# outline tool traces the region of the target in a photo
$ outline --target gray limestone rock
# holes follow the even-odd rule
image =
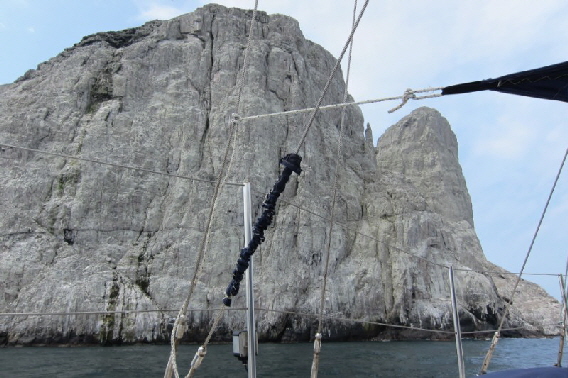
[[[304,38],[295,19],[259,12],[253,30],[249,64],[242,66],[252,12],[210,5],[172,20],[150,22],[139,28],[92,35],[26,74],[15,83],[0,86],[0,142],[29,149],[0,147],[0,312],[40,313],[45,315],[4,316],[0,325],[1,343],[109,343],[166,340],[196,268],[199,246],[207,221],[216,178],[225,169],[228,183],[252,182],[255,213],[279,174],[279,158],[297,148],[307,119],[304,115],[280,116],[238,123],[227,165],[222,164],[232,112],[244,116],[311,107],[317,101],[336,60],[321,47]],[[452,335],[384,327],[382,323],[441,330],[452,330],[446,265],[456,267],[462,325],[467,332],[494,328],[502,313],[511,279],[504,275],[496,278],[482,271],[499,269],[485,260],[474,229],[471,203],[457,157],[457,141],[446,120],[436,110],[420,108],[389,129],[374,148],[372,132],[364,124],[361,111],[355,106],[345,108],[345,127],[340,137],[341,109],[319,113],[299,152],[304,171],[289,182],[262,246],[254,255],[259,332],[262,340],[308,340],[317,328],[316,318],[289,313],[318,313],[336,169],[338,194],[325,296],[325,337],[332,339],[406,338],[446,338]],[[183,340],[203,341],[243,244],[241,187],[223,185],[213,215],[212,230],[188,313],[190,327]],[[553,333],[560,306],[533,284],[522,282],[523,293],[515,304],[507,326],[526,325],[533,334]],[[227,340],[233,329],[243,328],[244,313],[238,309],[225,315],[214,339]],[[341,102],[345,85],[339,72],[324,99],[325,104]],[[237,79],[241,69],[246,71],[238,108]],[[243,293],[233,300],[236,309],[244,305]],[[342,154],[336,154],[341,137]],[[34,152],[31,148],[59,155]]]

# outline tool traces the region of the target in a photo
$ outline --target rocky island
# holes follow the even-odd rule
[[[246,69],[241,98],[244,117],[314,106],[337,60],[320,46],[305,39],[295,19],[258,12],[247,67],[243,63],[252,12],[210,5],[171,20],[150,22],[135,29],[93,34],[10,84],[0,86],[0,204],[0,313],[0,345],[24,344],[161,342],[170,339],[171,324],[186,296],[196,265],[197,254],[227,140],[227,123],[237,104],[236,82],[240,70]],[[415,329],[387,327],[397,325],[432,330],[452,330],[447,267],[455,267],[462,331],[480,332],[497,328],[516,277],[486,260],[475,232],[471,202],[458,159],[458,142],[447,121],[435,109],[419,108],[388,129],[376,142],[358,106],[346,107],[341,156],[335,155],[339,141],[341,109],[320,112],[300,151],[303,173],[292,178],[282,197],[264,243],[255,254],[255,287],[260,341],[304,341],[313,338],[318,312],[335,172],[338,166],[338,192],[325,299],[325,338],[332,340],[394,339],[449,337]],[[243,240],[243,216],[240,186],[223,185],[213,216],[212,232],[188,311],[189,327],[182,340],[201,342],[209,330],[213,309],[219,308]],[[240,122],[236,130],[226,181],[232,183],[251,182],[255,212],[280,172],[279,159],[298,145],[305,124],[304,115],[287,115]],[[510,336],[550,335],[558,333],[560,305],[536,285],[522,280],[505,324]],[[215,332],[214,340],[230,340],[232,330],[244,327],[242,292]],[[324,99],[324,105],[342,102],[345,82],[338,73]]]

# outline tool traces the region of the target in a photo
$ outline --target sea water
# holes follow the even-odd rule
[[[44,377],[73,378],[100,377],[105,378],[163,377],[170,351],[169,345],[136,345],[132,346],[98,347],[44,347],[0,348],[0,377],[19,378]],[[320,359],[319,377],[437,377],[458,377],[457,356],[454,341],[414,341],[327,343],[323,341]],[[489,371],[516,368],[525,368],[539,366],[552,366],[557,360],[559,343],[557,339],[501,339],[497,346]],[[309,377],[313,355],[313,344],[309,343],[293,344],[260,344],[257,359],[257,377]],[[206,357],[194,377],[248,377],[244,365],[232,355],[232,344],[209,345]],[[490,341],[464,340],[463,345],[467,376],[474,376],[479,370],[489,346]],[[180,377],[187,374],[191,360],[197,349],[198,345],[183,345],[179,347],[178,360]]]

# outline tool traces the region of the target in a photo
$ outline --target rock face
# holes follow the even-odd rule
[[[285,16],[259,13],[254,27],[248,65],[242,66],[252,12],[210,5],[172,20],[151,22],[137,29],[92,35],[11,84],[0,86],[0,142],[28,148],[24,150],[0,145],[0,261],[0,312],[5,313],[41,313],[45,315],[4,316],[0,325],[0,344],[85,342],[104,343],[168,340],[170,326],[187,294],[211,204],[216,176],[226,168],[228,183],[252,182],[255,212],[279,175],[278,159],[298,147],[305,125],[305,115],[279,116],[238,123],[228,166],[222,167],[230,115],[237,111],[241,117],[314,106],[336,61],[320,46],[304,39],[296,21]],[[325,335],[331,339],[444,337],[448,335],[344,321],[340,318],[441,330],[452,329],[446,265],[455,267],[463,331],[494,329],[503,311],[513,279],[485,259],[474,230],[471,203],[457,157],[457,141],[446,120],[434,109],[420,108],[389,129],[374,148],[371,130],[364,131],[362,114],[356,106],[346,108],[340,157],[336,153],[340,138],[341,110],[320,112],[299,151],[304,171],[288,184],[264,243],[254,256],[260,340],[308,340],[315,333],[317,318],[291,313],[318,313],[336,166],[338,195],[325,297]],[[189,306],[190,328],[184,340],[203,340],[243,244],[241,187],[224,184],[215,207],[210,240]],[[557,323],[558,305],[532,284],[522,282],[523,295],[514,306],[506,325],[526,327],[535,334],[557,331],[544,325]],[[225,316],[214,339],[225,340],[244,324],[244,312],[235,309]],[[323,103],[341,102],[345,85],[338,72]],[[241,107],[237,109],[237,78],[242,68],[246,73],[241,94]],[[233,309],[244,306],[243,292],[233,300]],[[499,276],[479,272],[488,270],[500,272]],[[117,164],[104,165],[89,160],[100,160]],[[526,306],[541,307],[537,314]],[[33,152],[32,148],[60,155]],[[205,181],[187,180],[188,175]]]

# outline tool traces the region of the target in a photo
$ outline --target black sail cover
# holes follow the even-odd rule
[[[489,90],[518,95],[559,101],[568,102],[568,62],[563,62],[558,64],[547,66],[540,68],[502,76],[498,78],[459,84],[446,87],[442,89],[442,95],[447,95]]]

